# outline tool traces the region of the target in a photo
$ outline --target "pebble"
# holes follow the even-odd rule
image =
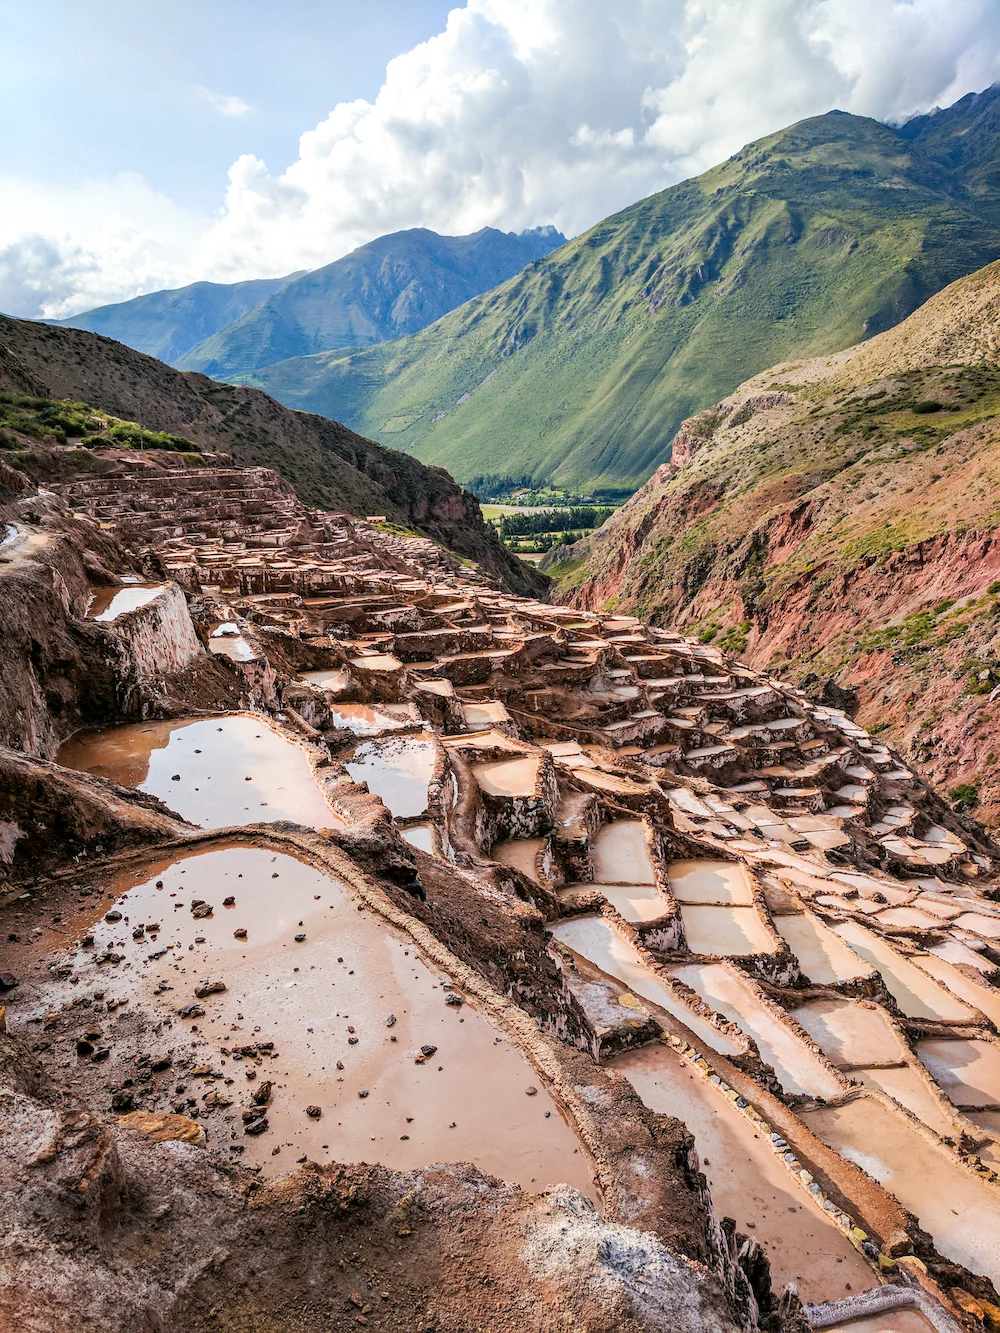
[[[395,1014],[390,1014],[385,1021],[385,1027],[390,1028],[394,1026],[397,1020]]]
[[[231,895],[224,898],[223,903],[224,906],[234,906],[236,901],[235,896]]]
[[[462,997],[455,993],[450,993],[445,996],[445,1004],[454,1007],[461,1007],[464,1001]]]
[[[115,910],[114,911],[108,912],[105,917],[105,921],[109,923],[114,923],[122,920],[122,912]]]
[[[322,1109],[316,1105],[310,1105],[305,1108],[305,1112],[307,1116],[313,1119],[319,1119],[322,1113]]]
[[[304,942],[307,938],[305,933],[299,933],[294,936],[295,942]]]
[[[213,981],[204,981],[198,984],[195,988],[195,996],[198,998],[204,998],[212,994],[225,992],[227,988],[226,984],[220,980]]]
[[[358,1097],[362,1099],[367,1098],[370,1092],[366,1089],[358,1090]]]
[[[12,973],[0,973],[0,991],[5,991],[13,989],[19,984],[17,979]]]
[[[533,1086],[528,1086],[525,1091],[527,1096],[536,1096],[538,1092],[537,1088]]]
[[[234,931],[234,938],[241,939],[246,939],[248,934],[247,929],[245,928],[239,928]]]

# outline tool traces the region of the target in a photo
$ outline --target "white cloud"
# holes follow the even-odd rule
[[[248,103],[238,96],[222,94],[202,86],[198,86],[195,90],[198,97],[209,104],[217,113],[225,117],[241,117],[247,115],[252,109]]]
[[[643,196],[722,160],[751,139],[832,107],[894,121],[987,86],[1000,76],[1000,4],[989,0],[632,0],[471,0],[450,13],[445,31],[391,61],[377,99],[340,104],[301,138],[298,159],[277,174],[251,153],[232,164],[222,210],[214,220],[197,219],[168,203],[156,217],[141,207],[129,229],[129,209],[142,195],[135,183],[127,200],[108,185],[105,199],[119,220],[112,229],[78,226],[61,211],[62,230],[39,219],[22,234],[39,236],[25,253],[22,287],[0,288],[0,305],[27,310],[31,292],[44,288],[49,243],[59,256],[47,301],[82,310],[99,289],[103,298],[204,277],[227,281],[320,265],[385,232],[416,225],[456,234],[493,224],[510,230],[552,221],[570,235]],[[7,216],[21,217],[16,195]]]

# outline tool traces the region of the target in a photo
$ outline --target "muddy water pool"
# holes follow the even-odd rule
[[[206,719],[150,722],[79,733],[61,746],[56,762],[156,795],[190,823],[206,828],[285,820],[317,828],[343,826],[326,802],[314,778],[306,751],[259,719],[237,714]]]
[[[210,1089],[244,1107],[264,1079],[274,1082],[268,1132],[256,1139],[235,1131],[235,1142],[246,1146],[245,1158],[272,1174],[287,1174],[302,1153],[317,1161],[377,1161],[404,1170],[438,1161],[467,1161],[531,1189],[565,1181],[594,1195],[586,1157],[573,1131],[519,1049],[468,1001],[457,1009],[445,1004],[444,978],[420,957],[413,943],[368,909],[362,910],[343,884],[317,868],[271,850],[232,846],[156,863],[116,881],[121,922],[97,921],[94,948],[78,951],[78,971],[110,948],[124,956],[114,981],[167,1016],[193,1001],[198,982],[219,979],[227,989],[198,1001],[206,1012],[192,1023],[212,1051],[190,1049],[195,1064],[209,1060],[224,1079],[183,1080],[199,1102]],[[183,1055],[192,1024],[176,1017],[167,1044]],[[259,1064],[231,1056],[240,1045],[273,1042]],[[199,898],[213,906],[209,917],[194,918],[189,904]],[[176,1067],[161,1077],[170,1088],[183,1076]],[[150,925],[162,924],[151,951]],[[131,937],[138,923],[145,925],[144,939]],[[211,1138],[217,1114],[204,1117]],[[321,1108],[318,1119],[306,1115],[307,1105]],[[422,1046],[437,1047],[432,1056],[421,1057]]]
[[[540,760],[537,756],[526,756],[521,758],[482,763],[473,766],[473,773],[482,791],[493,796],[514,798],[519,797],[529,797],[534,795]]]
[[[1000,1194],[962,1166],[947,1148],[932,1141],[901,1114],[868,1097],[861,1097],[844,1105],[799,1112],[805,1124],[827,1144],[858,1165],[891,1192],[903,1206],[915,1214],[923,1228],[932,1234],[939,1253],[997,1282],[1000,1277]]]
[[[635,946],[618,934],[608,922],[599,916],[584,915],[558,921],[551,926],[553,937],[610,976],[625,984],[636,995],[665,1011],[686,1026],[712,1049],[726,1055],[738,1054],[740,1047],[706,1020],[700,1017],[669,989],[644,962]]]
[[[537,856],[546,845],[546,839],[511,839],[495,843],[490,853],[490,859],[519,871],[531,881],[538,883]]]
[[[671,1048],[655,1043],[608,1061],[607,1069],[629,1080],[650,1110],[679,1117],[693,1134],[702,1169],[706,1173],[717,1215],[733,1217],[740,1230],[748,1230],[766,1249],[777,1289],[795,1281],[803,1300],[815,1304],[880,1285],[868,1264],[810,1196],[794,1184],[790,1174],[755,1127],[713,1085],[692,1071]]]
[[[427,807],[429,783],[434,771],[435,753],[433,742],[426,735],[367,742],[355,748],[353,759],[344,763],[355,782],[366,782],[370,791],[379,796],[393,815],[402,818],[422,815]]]

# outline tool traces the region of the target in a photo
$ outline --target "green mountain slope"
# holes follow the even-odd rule
[[[198,370],[217,378],[234,379],[280,360],[345,347],[366,346],[414,333],[471,298],[507,280],[533,260],[542,257],[566,239],[552,227],[543,227],[517,234],[486,228],[470,236],[446,237],[425,229],[414,229],[383,236],[335,262],[298,278],[192,349],[177,362],[181,369]]]
[[[607,219],[494,291],[478,297],[412,337],[353,353],[337,352],[286,361],[259,372],[252,381],[288,405],[324,413],[466,479],[480,472],[521,474],[580,489],[600,485],[639,485],[665,457],[679,423],[761,369],[784,359],[832,352],[894,325],[942,286],[1000,256],[1000,221],[989,179],[991,89],[976,113],[960,104],[904,134],[879,122],[835,112],[802,122],[744,148],[727,162]],[[955,137],[967,140],[966,152],[953,152]]]
[[[290,276],[280,278],[253,280],[230,284],[198,282],[182,288],[154,292],[120,303],[103,306],[65,319],[44,322],[98,333],[171,364],[195,345],[227,325],[289,282]]]

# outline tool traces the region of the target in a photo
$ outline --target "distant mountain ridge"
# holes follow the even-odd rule
[[[292,274],[279,278],[252,280],[230,284],[199,282],[180,288],[149,293],[124,302],[102,306],[65,319],[44,321],[51,324],[98,333],[124,343],[129,347],[172,364],[196,345],[233,321],[300,274]]]
[[[294,279],[178,359],[178,368],[200,371],[217,378],[238,379],[277,361],[340,348],[367,346],[417,332],[459,305],[506,280],[566,241],[553,227],[542,227],[516,234],[486,228],[467,236],[443,236],[422,227],[385,235],[326,266]]]
[[[416,334],[359,351],[335,351],[287,361],[256,372],[251,381],[288,405],[323,413],[465,479],[482,472],[520,474],[576,489],[640,484],[666,458],[679,423],[775,361],[832,353],[896,324],[938,289],[1000,256],[1000,89],[995,87],[898,128],[838,111],[809,119],[748,145],[722,165],[627,208]]]
[[[566,241],[554,227],[540,227],[514,234],[487,227],[467,236],[443,236],[422,227],[388,234],[317,270],[296,272],[285,277],[228,284],[201,282],[182,288],[156,292],[47,323],[100,333],[182,369],[199,371],[219,379],[238,380],[274,362],[324,351],[372,344],[417,332],[455,307],[509,279],[528,264]]]

